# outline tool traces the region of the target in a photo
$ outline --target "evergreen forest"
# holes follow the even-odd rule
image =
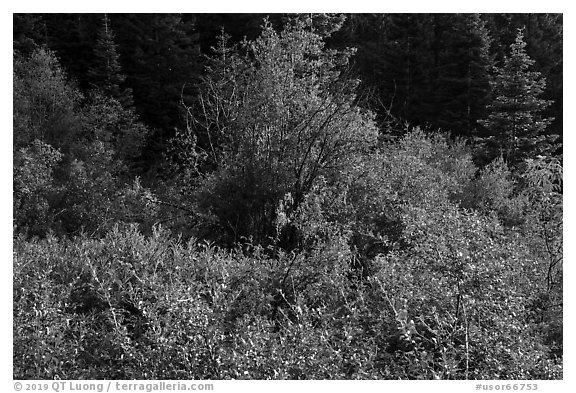
[[[268,379],[487,379],[542,380],[563,378],[563,18],[558,14],[13,14],[13,379],[115,379],[119,380]]]

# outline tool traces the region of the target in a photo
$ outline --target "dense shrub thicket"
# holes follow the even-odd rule
[[[186,104],[188,127],[175,133],[158,179],[145,185],[135,176],[148,130],[134,111],[98,88],[83,95],[66,77],[53,53],[42,49],[15,58],[14,85],[14,379],[333,379],[562,379],[562,162],[553,156],[517,157],[512,161],[502,154],[482,167],[474,163],[481,146],[415,127],[379,129],[371,112],[359,106],[358,83],[346,72],[352,51],[327,50],[311,21],[301,17],[278,32],[266,23],[259,38],[230,48],[224,35],[198,86],[198,100]]]
[[[360,166],[348,190],[335,192],[323,179],[313,189],[298,212],[286,218],[302,233],[302,247],[291,251],[247,245],[228,250],[200,241],[178,241],[165,229],[156,226],[151,236],[143,236],[135,226],[118,226],[98,240],[82,236],[69,240],[49,236],[42,240],[14,239],[14,378],[159,378],[292,378],[470,378],[545,379],[562,377],[561,231],[552,227],[561,216],[561,200],[556,188],[559,168],[534,161],[526,171],[525,188],[519,191],[500,161],[474,176],[472,164],[459,145],[451,146],[444,140],[415,132],[371,158],[372,167]]]

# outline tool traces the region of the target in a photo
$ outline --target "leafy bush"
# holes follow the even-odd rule
[[[404,375],[411,377],[420,372],[411,366],[425,358],[427,363],[424,369],[431,373],[428,377],[457,379],[468,378],[556,378],[559,371],[554,358],[542,342],[529,318],[529,304],[542,276],[538,260],[531,255],[527,246],[520,241],[517,234],[507,234],[499,223],[473,213],[464,213],[451,208],[434,212],[411,208],[406,218],[408,224],[405,234],[410,247],[404,251],[390,254],[378,261],[383,267],[376,276],[390,302],[390,308],[401,303],[403,312],[396,309],[398,324],[408,347],[400,352],[400,364],[405,364]]]
[[[374,274],[362,286],[349,277],[345,242],[319,237],[308,252],[280,254],[271,259],[261,248],[225,251],[204,243],[179,244],[166,231],[156,227],[149,238],[140,234],[134,226],[114,229],[99,241],[80,236],[73,240],[46,239],[30,241],[20,237],[14,240],[14,378],[114,378],[119,379],[298,378],[533,378],[544,379],[561,377],[561,361],[552,355],[539,326],[530,316],[534,290],[543,273],[520,237],[505,233],[505,228],[488,217],[460,211],[453,206],[436,212],[417,207],[404,212],[406,247],[375,258]]]
[[[519,194],[512,173],[505,162],[502,157],[498,157],[481,170],[479,176],[468,184],[461,200],[461,205],[466,208],[473,208],[485,214],[496,214],[506,226],[516,226],[521,224],[527,200],[524,196]]]
[[[100,235],[111,229],[114,221],[125,219],[129,214],[119,217],[117,200],[128,178],[128,167],[134,167],[147,133],[147,128],[139,122],[134,112],[124,108],[115,100],[96,93],[88,94],[88,99],[67,79],[54,54],[42,49],[37,49],[27,59],[16,55],[14,63],[14,212],[16,229],[31,235],[44,236],[50,231],[62,235],[74,235],[83,231]],[[122,206],[124,213],[127,206]]]
[[[26,146],[38,139],[62,151],[71,141],[75,132],[75,125],[77,121],[77,111],[82,95],[75,87],[66,80],[66,76],[59,63],[54,53],[43,49],[37,49],[27,58],[23,58],[19,55],[14,56],[14,89],[13,93],[14,101],[14,147]]]
[[[231,243],[250,236],[257,242],[266,244],[274,234],[275,210],[281,198],[290,192],[295,210],[320,176],[328,176],[345,167],[348,157],[359,154],[376,143],[377,131],[371,113],[357,107],[355,92],[358,82],[349,78],[344,71],[351,55],[350,51],[325,50],[321,36],[314,32],[309,21],[299,20],[287,25],[281,33],[277,33],[267,22],[259,38],[253,41],[244,43],[240,49],[228,48],[224,37],[210,65],[196,106],[190,109],[190,128],[188,137],[182,136],[184,148],[188,148],[190,140],[196,144],[196,153],[184,161],[212,170],[196,192],[200,211],[215,216],[221,233],[227,235]]]
[[[51,146],[36,139],[31,146],[20,148],[14,155],[13,191],[14,195],[13,205],[15,226],[19,230],[34,235],[46,233],[53,226],[54,214],[50,210],[50,204],[60,191],[59,187],[54,184],[53,171],[62,158],[62,154]]]

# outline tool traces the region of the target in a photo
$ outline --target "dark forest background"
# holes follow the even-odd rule
[[[562,379],[562,224],[563,20],[559,14],[14,14],[13,55],[14,378],[205,379],[209,378]]]

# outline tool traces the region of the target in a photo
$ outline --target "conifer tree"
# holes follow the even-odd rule
[[[379,109],[380,119],[385,122],[391,115],[414,124],[451,131],[453,135],[469,135],[473,133],[478,119],[483,118],[490,90],[488,75],[492,61],[489,52],[490,39],[486,25],[478,14],[363,14],[349,16],[341,31],[336,33],[336,37],[347,45],[359,48],[354,57],[354,62],[366,89],[373,89],[377,100],[373,105]]]
[[[172,135],[174,127],[182,126],[181,119],[181,100],[192,90],[199,72],[199,54],[193,17],[179,14],[120,14],[116,16],[118,23],[118,42],[127,76],[127,83],[133,88],[136,106],[140,117],[155,130],[159,140]]]
[[[133,105],[132,93],[130,89],[122,87],[126,78],[122,71],[117,50],[117,46],[114,33],[111,28],[108,16],[104,14],[102,26],[98,33],[98,39],[94,51],[96,61],[94,66],[88,72],[92,80],[92,85],[103,92],[107,96],[117,99],[122,105],[127,108]]]
[[[546,82],[539,72],[529,70],[534,62],[525,51],[526,44],[523,35],[523,29],[519,29],[515,41],[511,46],[510,56],[505,57],[503,66],[496,69],[495,79],[492,83],[493,101],[488,107],[490,113],[486,119],[479,121],[490,133],[489,140],[495,142],[495,146],[508,161],[513,163],[527,156],[537,154],[545,154],[550,147],[554,137],[544,135],[546,127],[551,123],[552,119],[542,117],[541,114],[552,102],[541,98],[546,86]]]
[[[441,32],[438,42],[438,53],[434,58],[438,60],[433,65],[436,76],[430,83],[433,87],[431,93],[434,97],[433,124],[443,130],[462,135],[472,135],[477,127],[477,121],[485,116],[485,109],[490,95],[489,72],[493,64],[489,51],[491,40],[485,25],[478,14],[452,14],[437,16],[437,30]]]

